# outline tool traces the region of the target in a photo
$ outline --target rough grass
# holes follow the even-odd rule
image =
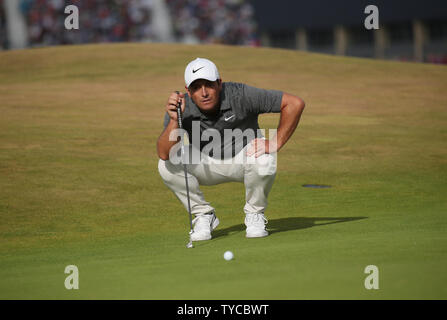
[[[446,299],[447,238],[447,191],[447,68],[440,66],[337,57],[283,50],[219,46],[193,46],[150,44],[118,44],[114,45],[72,46],[4,52],[0,52],[0,298],[7,299],[264,299]],[[192,250],[186,250],[188,222],[186,213],[158,176],[155,143],[161,130],[164,104],[170,92],[183,88],[184,64],[197,57],[208,57],[217,63],[224,81],[235,81],[265,88],[278,89],[301,96],[307,105],[298,129],[278,156],[278,175],[269,199],[268,217],[272,236],[262,239],[245,239],[243,222],[244,188],[233,183],[202,189],[222,220],[212,241],[200,243]],[[378,265],[380,272],[380,289],[371,291],[364,289],[364,268],[370,264]],[[80,272],[80,289],[76,291],[64,289],[65,265],[76,264]],[[276,128],[279,115],[263,115],[260,127]],[[330,184],[332,189],[306,189],[301,186],[307,183]],[[222,256],[227,249],[235,252],[235,260],[226,263]]]

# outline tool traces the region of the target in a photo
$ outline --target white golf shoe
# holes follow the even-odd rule
[[[245,225],[247,226],[246,231],[246,236],[247,238],[251,238],[264,237],[268,235],[268,232],[265,227],[268,222],[263,213],[248,213],[250,214],[246,214],[245,221]]]
[[[209,240],[212,238],[211,233],[219,224],[219,220],[213,212],[210,214],[206,214],[198,215],[192,222],[194,226],[193,232],[191,235],[191,240],[194,241]]]

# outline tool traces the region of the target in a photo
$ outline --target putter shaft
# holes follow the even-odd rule
[[[184,150],[184,139],[182,139],[181,154],[182,159],[185,178],[186,190],[187,194],[188,210],[189,216],[190,232],[189,243],[187,244],[187,248],[193,248],[193,246],[191,236],[193,232],[192,218],[191,211],[188,180],[187,177],[187,169],[184,157],[185,153]],[[178,123],[180,129],[183,129],[182,120],[181,102],[180,101],[177,105],[177,109]],[[179,91],[176,91],[177,94],[179,94]]]

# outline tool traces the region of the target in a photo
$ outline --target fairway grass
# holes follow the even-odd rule
[[[442,66],[340,57],[284,50],[213,45],[200,46],[168,44],[110,44],[102,45],[69,46],[0,52],[0,299],[447,299],[447,68]],[[278,171],[266,214],[271,235],[261,239],[246,239],[243,212],[245,190],[242,184],[231,183],[202,189],[221,221],[211,241],[195,242],[195,249],[186,249],[189,227],[187,213],[159,177],[157,166],[156,140],[161,132],[165,103],[170,92],[184,88],[183,73],[185,65],[197,57],[207,57],[216,63],[224,81],[242,82],[262,88],[282,90],[302,97],[307,103],[299,127],[278,155]],[[64,285],[67,265],[76,265],[79,270],[79,290],[67,290]],[[364,285],[367,265],[376,265],[379,271],[379,289],[367,290]],[[261,128],[276,128],[279,118],[277,114],[260,116]],[[303,184],[321,184],[333,186],[326,189],[302,188]],[[224,261],[223,255],[229,249],[235,254],[234,260]]]

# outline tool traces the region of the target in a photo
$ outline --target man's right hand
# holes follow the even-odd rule
[[[179,128],[178,121],[177,110],[177,106],[180,101],[181,103],[181,109],[183,113],[185,109],[185,103],[184,94],[182,93],[173,92],[169,97],[165,108],[170,118],[170,121],[163,131],[158,139],[157,144],[157,151],[160,159],[165,160],[169,160],[169,154],[171,147],[181,140],[179,136],[175,142],[168,139],[172,131]]]
[[[169,97],[166,106],[166,110],[171,120],[176,121],[174,122],[178,123],[178,119],[177,108],[178,103],[181,102],[181,107],[182,113],[184,112],[185,108],[185,103],[184,94],[182,93],[173,92]]]

